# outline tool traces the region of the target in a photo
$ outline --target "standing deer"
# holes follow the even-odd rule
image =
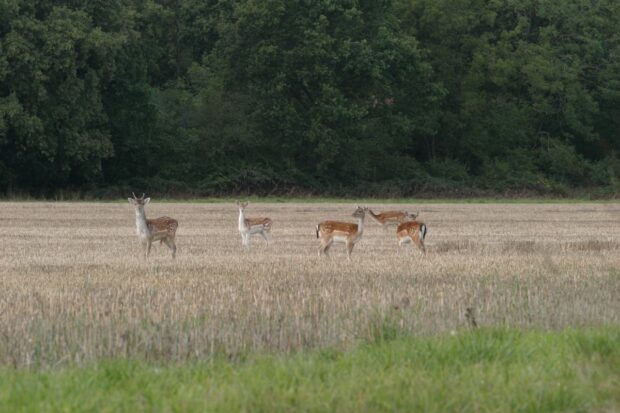
[[[362,238],[364,226],[365,213],[367,208],[358,206],[352,216],[358,220],[357,224],[335,221],[323,221],[316,226],[316,236],[320,241],[318,252],[319,258],[323,252],[327,256],[329,249],[334,242],[339,243],[345,243],[347,252],[347,257],[350,261],[352,251],[355,244]]]
[[[242,245],[249,249],[251,235],[260,234],[269,246],[270,243],[270,233],[272,226],[272,220],[266,217],[262,218],[245,218],[245,209],[249,203],[237,201],[237,205],[239,210],[239,216],[238,227],[242,240]]]
[[[153,219],[147,219],[145,213],[144,207],[150,202],[150,198],[144,198],[144,193],[140,199],[132,192],[133,198],[128,198],[129,203],[134,206],[136,219],[136,231],[145,250],[145,259],[149,256],[151,248],[153,242],[160,241],[160,244],[165,243],[172,252],[172,258],[174,259],[176,255],[176,250],[175,237],[178,226],[178,221],[172,218],[166,216]]]
[[[402,223],[397,227],[396,234],[397,240],[398,238],[399,247],[406,243],[413,242],[425,255],[426,252],[424,244],[424,240],[427,232],[427,228],[425,224],[421,222],[413,220],[414,221],[410,221]]]
[[[415,220],[419,213],[411,214],[405,211],[387,211],[382,213],[376,214],[371,210],[369,209],[369,213],[373,219],[383,226],[384,230],[388,228],[389,225],[398,225],[409,220]]]

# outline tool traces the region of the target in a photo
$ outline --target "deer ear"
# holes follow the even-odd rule
[[[131,198],[127,198],[129,202],[129,203],[133,205],[134,203],[133,199]]]
[[[144,200],[144,205],[147,205],[150,201],[150,197],[146,198]]]

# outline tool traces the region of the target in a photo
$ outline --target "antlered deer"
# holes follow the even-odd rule
[[[387,211],[382,213],[376,214],[371,210],[369,209],[369,213],[373,219],[383,226],[384,229],[387,229],[389,225],[398,225],[409,220],[415,220],[419,213],[411,214],[405,211]]]
[[[424,244],[424,240],[427,232],[427,228],[425,224],[421,222],[413,220],[413,221],[404,222],[397,227],[396,234],[399,244],[399,248],[403,244],[412,242],[425,254],[426,252]]]
[[[166,244],[172,252],[172,258],[175,258],[177,249],[175,242],[176,231],[178,227],[178,221],[172,218],[166,216],[153,219],[147,219],[145,213],[144,207],[150,202],[150,198],[144,198],[144,193],[140,199],[132,192],[133,198],[128,198],[129,203],[133,205],[135,209],[136,221],[136,231],[145,250],[145,259],[149,256],[151,248],[153,242],[159,241]]]
[[[266,217],[262,218],[245,218],[245,209],[249,203],[237,201],[237,205],[239,210],[239,216],[238,227],[242,240],[242,245],[248,248],[250,247],[250,241],[251,235],[260,234],[269,246],[270,240],[270,233],[272,226],[272,220]]]
[[[351,215],[359,220],[357,224],[335,221],[323,221],[316,226],[316,235],[320,240],[320,245],[318,251],[319,257],[323,253],[328,254],[329,249],[334,242],[339,243],[345,243],[347,251],[347,257],[350,261],[352,251],[355,244],[361,239],[363,234],[365,213],[367,209],[357,206],[356,211]]]

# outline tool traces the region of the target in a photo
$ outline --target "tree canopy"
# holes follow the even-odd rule
[[[133,189],[163,194],[217,195],[239,193],[273,194],[294,192],[337,195],[358,194],[369,196],[521,191],[562,194],[578,188],[601,194],[616,194],[620,186],[620,4],[615,0],[18,0],[0,2],[0,193],[52,194],[59,190],[86,191],[102,197]]]

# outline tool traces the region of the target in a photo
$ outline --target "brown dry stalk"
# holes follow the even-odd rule
[[[468,307],[475,308],[476,325],[550,329],[620,323],[620,206],[591,204],[575,205],[422,205],[384,205],[385,209],[421,209],[420,217],[428,226],[426,258],[409,246],[398,253],[396,236],[369,221],[351,262],[346,262],[344,247],[335,244],[329,258],[318,258],[314,226],[323,219],[349,220],[354,206],[342,204],[253,204],[253,212],[273,218],[273,245],[255,244],[250,251],[243,251],[237,227],[237,210],[234,204],[161,204],[154,201],[148,206],[150,216],[169,215],[179,220],[177,261],[172,261],[165,246],[154,245],[150,260],[144,261],[135,232],[133,210],[126,204],[70,203],[0,203],[0,365],[51,365],[85,362],[114,357],[177,361],[206,358],[218,352],[233,355],[250,351],[286,352],[327,346],[345,348],[361,340],[373,340],[385,325],[402,333],[433,334],[468,328],[462,317]]]

